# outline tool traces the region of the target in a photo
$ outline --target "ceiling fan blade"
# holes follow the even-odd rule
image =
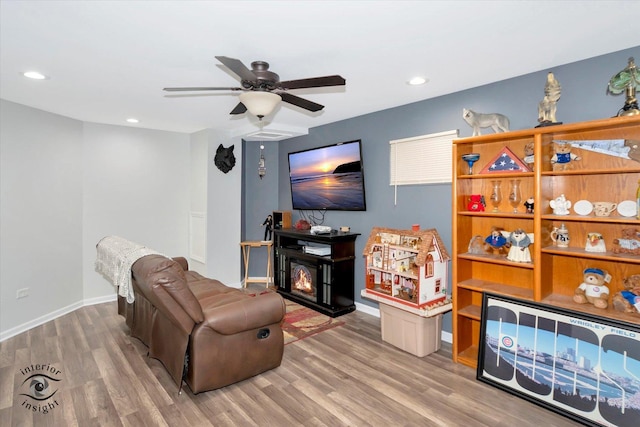
[[[240,60],[223,56],[216,56],[216,58],[228,68],[241,78],[241,80],[256,81],[258,77],[240,61]]]
[[[163,88],[164,91],[170,91],[168,92],[177,91],[204,91],[223,90],[236,91],[243,90],[242,88],[236,87],[177,87],[173,87],[171,88]]]
[[[308,100],[286,92],[281,92],[283,93],[278,93],[281,97],[283,101],[310,111],[314,112],[322,110],[324,106],[313,102]]]
[[[236,115],[245,113],[247,110],[246,106],[241,102],[237,104],[237,106],[229,113],[232,115]]]
[[[342,77],[338,75],[331,75],[333,76],[328,76],[286,81],[280,82],[278,86],[284,89],[290,89],[311,88],[315,87],[338,86],[346,84],[346,80]]]

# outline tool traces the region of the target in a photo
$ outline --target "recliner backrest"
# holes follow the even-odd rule
[[[197,324],[204,320],[204,315],[200,304],[188,286],[183,268],[176,261],[160,255],[148,255],[137,260],[132,267],[133,276],[140,289],[151,302],[168,317],[173,317],[184,327],[188,327],[184,322],[188,319]]]

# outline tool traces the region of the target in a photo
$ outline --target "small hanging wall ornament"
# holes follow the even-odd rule
[[[214,159],[214,163],[219,170],[226,174],[234,167],[236,163],[236,159],[233,152],[234,148],[234,144],[226,148],[221,144],[220,144],[216,151]]]
[[[264,153],[264,145],[260,144],[260,155],[258,169],[258,173],[261,180],[266,174],[265,160]]]

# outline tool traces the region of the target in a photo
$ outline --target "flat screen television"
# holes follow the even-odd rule
[[[296,152],[289,153],[288,157],[292,204],[293,209],[300,210],[335,210],[366,211],[365,195],[364,174],[361,151],[361,140],[350,141]]]

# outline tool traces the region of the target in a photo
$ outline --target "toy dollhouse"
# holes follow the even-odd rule
[[[416,230],[402,230],[374,227],[365,246],[363,254],[366,258],[366,288],[363,296],[382,302],[395,302],[408,308],[427,309],[440,305],[447,300],[447,288],[450,257],[436,229]]]

